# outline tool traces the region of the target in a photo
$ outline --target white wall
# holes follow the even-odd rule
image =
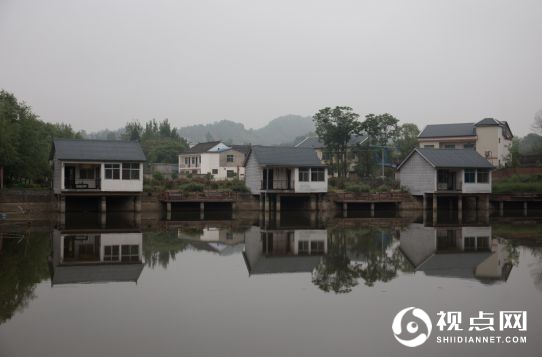
[[[412,195],[422,195],[425,193],[433,193],[436,189],[436,169],[432,166],[415,151],[400,169],[398,176],[401,185],[407,187]]]
[[[462,192],[465,193],[491,193],[492,191],[492,171],[489,171],[489,182],[487,183],[466,183],[464,180],[464,170],[461,170],[461,175],[462,175],[461,179],[462,183]],[[476,176],[477,178],[477,174],[476,172]]]
[[[310,181],[306,182],[299,182],[299,168],[295,168],[292,173],[294,176],[294,189],[296,193],[311,193],[328,192],[328,172],[326,167],[324,174],[324,181],[318,181],[314,182]],[[309,172],[309,180],[311,176]]]
[[[208,153],[202,153],[201,156],[201,169],[200,173],[204,175],[208,173],[211,174],[213,169],[218,169],[219,167],[219,153],[215,152],[210,152]]]
[[[327,230],[294,230],[294,237],[292,250],[295,255],[299,254],[299,241],[305,241],[309,242],[309,254],[312,254],[311,250],[311,246],[310,242],[315,241],[319,241],[323,242],[324,248],[324,252],[327,253]]]
[[[105,179],[105,167],[102,163],[101,170],[101,174],[102,180],[101,187],[101,191],[108,192],[108,191],[115,192],[143,192],[143,165],[141,162],[139,165],[140,169],[139,180],[122,180],[122,162],[121,165],[120,179],[116,180],[110,179]]]

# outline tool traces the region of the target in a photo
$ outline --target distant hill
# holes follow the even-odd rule
[[[229,120],[224,120],[209,124],[188,126],[179,129],[179,134],[190,142],[195,143],[216,140],[224,141],[227,144],[243,144],[278,145],[292,143],[298,137],[314,131],[314,125],[311,117],[304,117],[296,115],[287,115],[272,120],[264,127],[257,129],[246,129],[243,124],[234,122]]]

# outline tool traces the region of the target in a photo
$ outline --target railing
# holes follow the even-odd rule
[[[101,187],[101,181],[100,177],[95,179],[74,179],[65,181],[65,189],[88,189],[99,190]]]
[[[242,194],[237,192],[223,191],[216,191],[194,192],[170,191],[164,191],[160,196],[160,200],[165,201],[173,201],[196,200],[236,200]]]
[[[273,179],[268,183],[262,179],[261,184],[261,190],[293,190],[293,184],[287,179]]]
[[[337,194],[339,199],[345,201],[355,200],[364,201],[399,201],[405,198],[405,193],[401,192],[388,192],[366,193],[361,192],[359,193],[352,193],[346,192],[341,194]]]
[[[437,191],[462,191],[462,182],[455,182],[455,184],[450,187],[450,185],[446,182],[442,182],[444,183],[437,183]]]

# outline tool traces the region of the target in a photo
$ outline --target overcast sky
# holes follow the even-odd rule
[[[28,103],[43,120],[68,122],[76,129],[97,130],[105,128],[115,129],[134,119],[169,118],[177,127],[226,119],[243,122],[247,127],[260,127],[273,118],[287,114],[311,115],[324,106],[349,105],[360,114],[389,112],[404,122],[413,122],[422,127],[428,123],[473,122],[488,116],[509,121],[516,136],[527,134],[535,112],[542,109],[542,0],[508,0],[345,1],[249,0],[140,1],[89,0],[0,0],[0,86]]]

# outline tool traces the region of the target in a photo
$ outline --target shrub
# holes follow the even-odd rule
[[[366,192],[370,192],[370,186],[366,184],[362,183],[350,183],[345,186],[345,191],[350,192],[357,193]]]
[[[163,181],[164,177],[162,173],[157,171],[152,174],[153,179],[157,181]]]
[[[187,183],[185,184],[180,186],[179,189],[185,192],[203,192],[204,190],[204,185],[197,183]]]
[[[230,189],[234,192],[249,192],[249,190],[247,186],[246,187],[245,182],[238,179],[235,179],[231,181],[230,180],[229,185]]]

